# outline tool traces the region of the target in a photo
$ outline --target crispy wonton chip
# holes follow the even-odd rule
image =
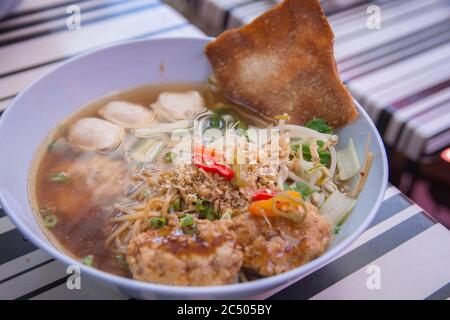
[[[321,118],[334,127],[342,127],[357,118],[358,114],[349,93],[339,78],[333,54],[333,45],[334,35],[317,0],[287,0],[262,15],[248,25],[238,29],[226,31],[215,40],[208,44],[205,50],[214,70],[215,75],[225,94],[230,100],[258,111],[267,116],[273,116],[285,113],[290,115],[293,123],[302,124],[314,118]]]

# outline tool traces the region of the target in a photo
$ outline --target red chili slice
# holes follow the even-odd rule
[[[270,189],[260,189],[256,191],[255,192],[253,195],[252,200],[253,201],[267,200],[273,198],[274,194]]]

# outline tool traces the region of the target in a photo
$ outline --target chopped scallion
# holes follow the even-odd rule
[[[212,209],[210,202],[207,200],[201,199],[197,201],[195,205],[197,212],[199,212],[199,217],[208,219],[209,221],[213,221],[217,219],[217,214],[213,208]]]
[[[182,227],[188,227],[193,225],[194,223],[194,219],[192,215],[190,214],[186,214],[185,216],[180,219],[180,223]]]
[[[149,221],[152,228],[157,229],[159,229],[165,226],[166,224],[166,220],[165,218],[153,217],[152,216]]]
[[[48,228],[52,228],[56,226],[58,220],[56,216],[49,214],[51,215],[46,215],[44,218],[44,225]]]
[[[163,161],[167,164],[173,163],[174,159],[178,156],[177,155],[175,152],[171,151],[168,151],[170,152],[165,153],[163,157]]]
[[[62,172],[58,172],[60,173],[56,173],[50,176],[50,181],[53,182],[60,183],[64,183],[68,182],[70,178],[69,177],[66,173]]]
[[[92,255],[87,255],[89,256],[85,256],[82,260],[82,263],[87,266],[92,266],[94,261],[94,256]]]
[[[182,199],[178,198],[174,201],[173,202],[170,207],[170,212],[178,212],[182,210],[181,201],[181,200]]]
[[[117,255],[116,258],[117,262],[122,265],[123,268],[128,269],[128,264],[126,260],[123,255]]]

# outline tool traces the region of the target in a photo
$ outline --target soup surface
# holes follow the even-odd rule
[[[352,141],[346,148],[336,151],[338,138],[323,121],[317,118],[304,126],[288,125],[289,115],[281,115],[275,119],[269,119],[226,101],[214,80],[204,84],[178,84],[141,87],[106,96],[86,106],[54,130],[36,158],[30,181],[30,196],[38,219],[51,240],[70,255],[88,265],[108,272],[145,281],[179,285],[214,285],[227,284],[281,273],[314,259],[326,250],[331,237],[354,206],[361,179],[351,191],[348,184],[361,169]]]

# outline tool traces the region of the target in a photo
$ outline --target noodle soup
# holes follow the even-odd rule
[[[314,119],[304,126],[290,125],[286,114],[269,119],[230,102],[222,94],[213,78],[206,84],[182,84],[147,86],[112,94],[91,103],[60,125],[44,143],[34,162],[30,178],[30,196],[37,218],[46,234],[58,247],[85,264],[111,273],[144,281],[178,285],[200,286],[228,284],[283,273],[321,255],[353,207],[366,175],[360,175],[353,189],[348,188],[361,170],[367,173],[370,166],[371,154],[361,166],[352,141],[342,150],[334,149],[339,140],[328,125],[319,119]]]

